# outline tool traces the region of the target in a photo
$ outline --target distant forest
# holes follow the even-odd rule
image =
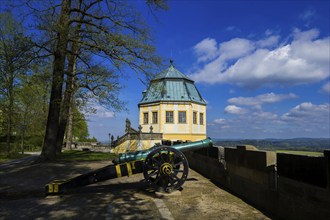
[[[238,145],[252,145],[256,147],[261,150],[289,150],[310,151],[321,152],[327,149],[330,149],[330,138],[296,138],[294,139],[241,139],[237,140],[227,139],[213,139],[215,145],[219,146],[228,147],[235,147]]]

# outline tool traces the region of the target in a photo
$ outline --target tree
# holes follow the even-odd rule
[[[57,132],[58,134],[60,111],[60,107],[62,99],[62,91],[64,75],[65,62],[67,51],[67,47],[69,34],[70,18],[70,14],[71,0],[62,0],[61,11],[60,15],[57,22],[57,34],[56,45],[53,64],[52,83],[48,115],[44,144],[40,158],[41,161],[46,160],[52,160],[55,158],[56,154]]]
[[[13,126],[14,103],[15,89],[20,83],[19,77],[27,72],[27,70],[34,57],[33,54],[33,45],[30,38],[26,37],[24,34],[24,30],[21,24],[14,19],[12,14],[8,13],[2,13],[0,16],[0,97],[2,100],[3,105],[0,110],[4,113],[4,123],[6,126],[6,142],[7,154],[9,154],[11,149],[10,145]]]
[[[78,44],[75,40],[71,45],[71,52],[68,56],[67,78],[66,83],[66,87],[63,100],[62,103],[62,107],[60,116],[58,132],[57,134],[56,153],[58,154],[60,153],[62,149],[62,145],[64,138],[66,128],[67,126],[69,129],[73,129],[72,124],[68,125],[68,120],[70,116],[72,117],[72,112],[70,112],[70,110],[72,111],[72,99],[74,91],[75,82],[76,68],[76,64],[77,56],[79,48]],[[79,31],[81,27],[80,23],[77,28],[78,29],[75,29],[73,38],[78,40],[79,36]],[[69,144],[71,147],[72,137],[72,130],[70,130],[71,131],[68,131],[70,139]],[[72,123],[73,118],[70,118],[71,122],[70,123]]]
[[[48,67],[47,64],[39,65],[34,65],[31,67],[30,74],[21,77],[21,86],[17,88],[15,100],[16,104],[16,111],[19,117],[18,116],[19,121],[17,125],[21,128],[26,128],[22,132],[32,140],[33,140],[33,144],[37,144],[41,148],[43,140],[46,124],[49,95],[50,79],[49,65]]]
[[[77,108],[73,108],[74,121],[73,128],[73,136],[79,141],[87,141],[89,137],[88,128],[86,120],[84,116]]]
[[[39,49],[39,58],[51,56],[52,64],[52,77],[47,122],[45,133],[44,144],[39,161],[52,160],[61,149],[68,116],[72,102],[73,93],[78,91],[79,97],[85,103],[97,102],[111,109],[120,110],[124,104],[118,100],[118,91],[121,86],[116,82],[123,67],[128,66],[137,72],[142,72],[148,75],[151,68],[160,63],[160,58],[155,55],[155,49],[151,44],[150,34],[145,24],[136,10],[124,0],[64,0],[58,1],[24,0],[25,6],[32,10],[38,32],[34,39],[40,38],[34,42]],[[151,10],[163,9],[167,8],[166,0],[144,0]],[[10,82],[13,77],[9,77],[7,86],[8,91],[12,91]],[[12,111],[12,104],[9,99],[8,109],[4,114]],[[9,126],[6,133],[12,133]],[[17,51],[26,52],[22,47]],[[66,89],[63,96],[64,84]],[[10,93],[7,97],[13,97]],[[11,121],[8,113],[9,122]],[[23,59],[27,61],[31,59]]]
[[[55,36],[56,45],[54,54],[52,87],[50,101],[48,119],[43,150],[39,160],[51,160],[55,158],[56,154],[56,143],[61,143],[61,134],[59,134],[60,118],[60,114],[65,115],[67,111],[61,111],[62,91],[65,75],[66,56],[73,56],[77,63],[84,66],[85,71],[77,72],[77,77],[81,82],[85,81],[85,84],[80,84],[84,90],[85,98],[92,99],[96,99],[101,103],[110,108],[122,107],[115,94],[119,87],[111,79],[122,66],[127,65],[136,71],[145,73],[155,64],[159,63],[160,59],[155,54],[155,50],[150,44],[150,35],[145,25],[134,10],[127,5],[124,1],[108,0],[62,0],[60,13],[57,20],[54,32],[51,36]],[[157,0],[152,1],[148,0],[147,3],[151,8],[159,8],[164,6],[163,1]],[[112,67],[98,68],[106,60],[110,62]],[[74,74],[71,66],[70,60],[67,70],[67,74]],[[70,88],[69,84],[70,76],[66,75],[67,88]],[[104,92],[106,88],[115,93]],[[78,49],[76,51],[75,46],[76,44]],[[71,49],[67,46],[71,44]],[[78,37],[76,33],[80,33]]]

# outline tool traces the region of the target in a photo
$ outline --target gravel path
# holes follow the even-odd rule
[[[142,174],[114,179],[77,189],[64,195],[44,197],[44,185],[55,179],[64,180],[110,164],[110,161],[92,162],[71,162],[32,164],[33,156],[22,160],[0,165],[0,219],[124,219],[246,219],[269,219],[267,216],[238,198],[221,189],[205,178],[192,170],[190,170],[189,177],[183,186],[183,190],[167,195],[156,193],[143,180]]]

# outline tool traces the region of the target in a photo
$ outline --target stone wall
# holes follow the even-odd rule
[[[277,165],[278,174],[282,177],[287,177],[294,180],[306,183],[325,188],[327,187],[326,157],[312,157],[306,156],[285,154],[281,153],[283,154],[278,154]]]
[[[229,191],[239,196],[264,211],[272,217],[282,219],[330,219],[330,201],[329,172],[329,156],[321,157],[310,157],[287,154],[276,154],[275,152],[259,151],[252,146],[239,146],[236,148],[230,148],[214,147],[193,152],[189,152],[185,153],[189,161],[190,167],[219,184]],[[325,151],[325,155],[330,154]]]

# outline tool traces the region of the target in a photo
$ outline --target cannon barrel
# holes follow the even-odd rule
[[[113,161],[115,163],[122,163],[140,160],[145,160],[149,153],[156,149],[160,147],[160,145],[156,145],[146,150],[131,152],[121,154],[120,153],[118,158]],[[193,150],[196,150],[213,146],[213,143],[210,137],[206,139],[198,141],[185,143],[172,146],[174,148],[182,152]]]
[[[189,167],[187,159],[182,152],[192,150],[196,150],[213,146],[212,140],[209,138],[199,141],[186,143],[172,146],[173,147],[156,145],[149,149],[143,151],[131,152],[124,154],[120,154],[114,163],[105,167],[80,175],[68,180],[62,181],[55,181],[46,185],[45,190],[46,194],[54,194],[65,193],[67,190],[78,187],[92,184],[98,182],[125,176],[131,176],[131,175],[143,172],[144,177],[149,184],[163,191],[170,192],[175,189],[179,189],[187,179]]]

